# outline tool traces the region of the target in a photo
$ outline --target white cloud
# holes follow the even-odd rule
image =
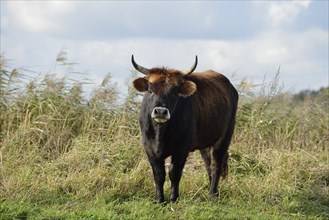
[[[247,37],[242,32],[241,25],[234,25],[245,21],[238,16],[226,17],[220,17],[221,13],[213,13],[218,5],[213,2],[199,11],[201,3],[193,6],[193,10],[194,19],[187,17],[181,16],[179,7],[175,8],[171,20],[160,16],[169,13],[152,11],[153,15],[143,15],[144,11],[134,12],[136,7],[142,10],[143,2],[136,2],[133,8],[127,1],[122,5],[118,1],[114,4],[106,2],[91,4],[87,2],[77,6],[75,2],[54,2],[50,1],[42,2],[19,2],[6,2],[9,12],[1,18],[1,22],[9,24],[2,28],[1,36],[2,40],[1,50],[6,53],[6,57],[17,60],[19,65],[53,65],[56,55],[62,47],[66,47],[71,61],[80,63],[75,69],[88,73],[88,77],[98,82],[104,77],[106,73],[111,72],[115,81],[119,82],[120,87],[123,91],[127,89],[124,83],[133,68],[130,62],[131,54],[135,55],[136,61],[147,67],[162,65],[179,69],[187,69],[194,61],[194,56],[199,55],[199,64],[196,71],[213,69],[229,76],[235,72],[237,76],[241,78],[248,77],[257,82],[263,79],[264,74],[273,75],[280,64],[282,77],[288,89],[292,87],[297,89],[316,88],[320,85],[326,85],[326,75],[328,71],[328,29],[306,28],[298,31],[287,28],[275,28],[267,23],[265,27],[256,22],[257,28]],[[310,1],[294,1],[290,2],[257,2],[252,12],[255,20],[269,16],[272,25],[281,25],[285,22],[298,22],[298,15],[309,7]],[[227,30],[221,25],[225,23],[229,29],[234,30],[227,38],[220,37]],[[180,27],[182,32],[188,32],[187,36],[169,32]],[[139,30],[140,34],[133,34],[130,25]],[[151,3],[161,9],[156,1]],[[237,34],[237,38],[231,37],[232,33]],[[117,37],[111,37],[112,31]],[[244,11],[244,18],[249,16]],[[127,21],[127,26],[120,27]],[[202,31],[210,28],[211,32]],[[108,9],[115,13],[107,13]],[[234,22],[229,19],[237,18]],[[149,10],[153,8],[148,5]]]
[[[308,0],[302,0],[304,1],[294,0],[296,1],[282,2],[272,2],[270,6],[269,11],[268,17],[272,25],[277,26],[278,26],[284,23],[290,23],[294,21],[298,15],[300,13],[304,10],[308,8],[312,1]]]
[[[71,3],[60,1],[48,1],[44,2],[36,1],[7,1],[7,7],[11,16],[10,18],[14,21],[11,23],[17,27],[17,28],[32,32],[57,31],[61,29],[60,22],[63,16],[73,10],[73,4]]]
[[[215,17],[214,14],[210,13],[210,14],[205,15],[203,19],[204,21],[204,25],[207,27],[211,27],[213,26],[215,21]]]
[[[328,56],[327,52],[328,44],[328,31],[319,29],[308,30],[308,31],[292,33],[278,30],[266,31],[259,34],[248,40],[193,40],[138,38],[130,38],[100,41],[95,40],[87,41],[62,41],[56,38],[47,39],[48,44],[42,44],[42,50],[27,49],[21,50],[24,45],[15,44],[15,40],[5,40],[11,47],[7,54],[9,58],[14,58],[20,61],[20,65],[25,62],[33,65],[53,63],[61,47],[66,46],[70,61],[80,63],[74,68],[78,71],[87,73],[89,78],[98,83],[108,72],[112,73],[113,79],[118,82],[122,93],[126,91],[125,82],[133,68],[130,61],[131,55],[134,54],[137,62],[146,67],[163,66],[179,69],[185,69],[190,67],[194,61],[194,56],[198,54],[199,62],[196,72],[211,69],[222,73],[230,77],[235,71],[237,77],[241,79],[247,77],[256,82],[262,81],[265,74],[270,78],[281,65],[281,78],[288,89],[318,88],[319,83],[323,86],[327,86],[328,62]]]
[[[320,84],[326,87],[326,75],[328,71],[327,51],[328,45],[328,33],[323,30],[311,30],[300,33],[288,33],[276,30],[262,33],[247,41],[211,40],[171,40],[140,38],[141,39],[125,39],[113,41],[99,41],[83,42],[84,46],[78,45],[74,46],[73,50],[82,55],[77,58],[83,65],[87,65],[92,69],[100,69],[99,74],[104,74],[108,71],[112,72],[115,80],[123,82],[129,76],[130,72],[133,68],[130,62],[131,54],[134,54],[136,61],[142,65],[150,68],[159,65],[167,66],[178,69],[187,69],[194,61],[194,56],[198,54],[199,62],[196,72],[211,69],[221,72],[229,77],[235,72],[239,79],[247,77],[257,82],[262,80],[265,74],[270,77],[276,72],[278,67],[281,66],[281,77],[288,89],[316,88]]]

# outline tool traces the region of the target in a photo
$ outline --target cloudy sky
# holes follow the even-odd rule
[[[192,65],[195,55],[198,55],[199,63],[196,71],[212,69],[231,77],[234,72],[237,80],[247,78],[256,83],[262,81],[265,75],[270,80],[280,66],[281,79],[287,91],[298,91],[304,89],[317,89],[323,86],[328,86],[328,48],[328,1],[325,0],[271,1],[154,1],[6,1],[1,0],[1,54],[10,60],[10,66],[28,68],[37,72],[48,72],[54,66],[57,54],[64,48],[70,61],[79,63],[73,70],[85,73],[98,84],[109,71],[121,88],[125,87],[124,83],[130,75],[132,68],[130,60],[133,53],[137,62],[147,67],[162,66],[185,69]]]

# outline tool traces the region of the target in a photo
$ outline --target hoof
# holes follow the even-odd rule
[[[178,200],[179,196],[175,195],[171,196],[170,197],[170,202],[173,203],[174,203]]]
[[[217,190],[217,192],[209,192],[208,197],[211,199],[219,199],[220,198],[220,194]]]
[[[157,199],[156,202],[158,204],[165,205],[166,203],[167,202],[163,199]]]
[[[170,203],[176,203],[177,202],[179,198],[177,196],[176,198],[172,198],[170,199]]]

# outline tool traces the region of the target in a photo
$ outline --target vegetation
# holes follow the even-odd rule
[[[68,70],[65,77],[61,77],[57,72],[62,67],[70,67],[74,65],[67,62],[66,53],[59,53],[54,71],[40,78],[26,78],[27,70],[17,69],[10,70],[2,56],[0,66],[0,219],[329,219],[329,88],[324,88],[313,93],[302,93],[295,95],[283,92],[281,87],[278,72],[271,82],[265,83],[257,94],[252,93],[251,84],[243,80],[237,87],[240,93],[240,100],[235,134],[230,149],[229,177],[220,183],[220,200],[215,200],[207,198],[208,180],[202,160],[198,152],[191,153],[187,162],[181,184],[181,199],[175,204],[159,205],[154,203],[154,185],[151,170],[140,143],[140,133],[137,120],[140,96],[130,89],[124,102],[118,103],[118,90],[109,75],[88,96],[83,93],[85,82],[70,79]],[[169,193],[169,181],[166,182],[165,188],[167,197]]]

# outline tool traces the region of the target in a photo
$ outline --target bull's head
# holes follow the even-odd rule
[[[147,99],[147,104],[151,111],[151,117],[155,122],[160,123],[164,123],[168,121],[175,110],[177,103],[180,98],[186,98],[194,94],[197,89],[195,83],[187,79],[189,74],[191,74],[195,69],[197,65],[198,60],[196,55],[195,62],[190,69],[182,71],[170,69],[162,68],[155,68],[149,69],[142,66],[136,63],[132,55],[132,63],[135,69],[146,76],[142,78],[138,78],[133,81],[133,85],[135,89],[141,92],[147,92],[144,97],[144,99]]]

